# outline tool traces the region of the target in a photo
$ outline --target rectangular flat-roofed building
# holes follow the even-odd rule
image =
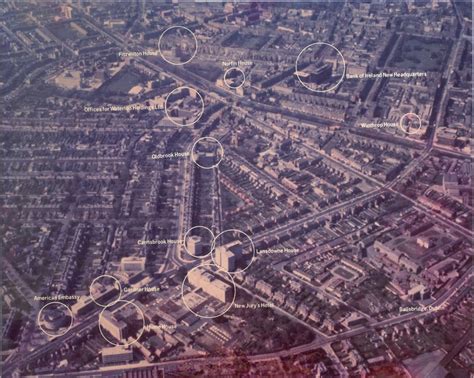
[[[202,289],[206,293],[223,302],[227,302],[231,300],[232,292],[231,286],[213,276],[211,273],[202,271],[201,269],[195,269],[188,274],[188,279],[191,285],[195,286]]]
[[[120,264],[121,270],[128,273],[137,272],[141,272],[145,270],[146,257],[131,256],[129,257],[125,257],[121,259],[121,263]]]
[[[128,362],[133,360],[133,351],[122,346],[111,347],[103,348],[101,352],[102,356],[102,361],[104,364],[113,363],[124,362]]]
[[[123,339],[126,335],[127,328],[127,324],[123,321],[119,321],[115,318],[111,312],[105,310],[102,315],[100,325],[109,333],[116,339],[119,341]]]

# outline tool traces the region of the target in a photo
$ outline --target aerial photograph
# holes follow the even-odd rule
[[[173,1],[169,0],[0,0],[0,322],[2,331],[0,377],[162,378],[166,377],[457,378],[474,378],[474,272],[473,97],[472,0]]]

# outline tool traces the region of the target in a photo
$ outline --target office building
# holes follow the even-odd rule
[[[72,19],[72,7],[70,5],[66,4],[65,4],[61,6],[61,11],[64,18],[68,19]]]
[[[117,295],[120,290],[118,284],[115,282],[109,285],[104,285],[103,282],[96,281],[90,288],[90,296],[91,300],[94,299],[96,303],[94,305],[98,304],[104,306],[116,300]],[[76,307],[76,311],[81,311],[77,313],[80,315],[84,314],[92,308],[86,299],[83,299],[78,301],[75,305]]]
[[[131,256],[129,257],[125,257],[121,259],[121,270],[128,273],[138,273],[144,271],[145,269],[146,258],[144,257]]]
[[[234,271],[235,269],[235,257],[234,253],[233,253],[224,246],[223,246],[216,248],[216,261],[217,265],[223,269],[228,272]]]
[[[116,320],[113,314],[105,309],[102,314],[100,323],[103,329],[112,335],[115,339],[119,341],[125,338],[127,330],[127,325],[125,322]]]
[[[102,348],[101,352],[102,356],[102,362],[105,364],[111,363],[115,363],[128,362],[133,360],[133,350],[125,348],[121,346],[116,346],[114,347],[110,347]]]
[[[71,306],[71,310],[74,316],[79,316],[83,315],[87,313],[94,308],[98,307],[97,306],[90,297],[81,297],[76,303]]]
[[[212,274],[210,272],[206,272],[199,268],[191,271],[188,275],[188,279],[190,284],[197,287],[202,289],[206,293],[223,302],[227,302],[231,301],[232,297],[232,290],[231,286],[222,281],[218,279]]]
[[[396,264],[400,267],[402,267],[408,270],[416,273],[420,271],[421,267],[417,263],[413,261],[404,253],[395,247],[382,243],[376,240],[374,244],[375,249],[381,256],[385,257],[392,262]]]
[[[242,245],[240,241],[234,241],[234,242],[227,244],[216,249],[216,264],[226,271],[231,272],[235,271],[236,267],[236,263],[238,258],[242,253]]]
[[[59,330],[64,327],[68,327],[72,320],[67,311],[64,311],[64,307],[56,307],[52,306],[44,309],[42,313],[42,317],[41,321],[43,328],[49,331],[55,332]]]
[[[332,72],[332,66],[329,64],[322,64],[318,66],[312,65],[308,66],[305,71],[299,71],[295,74],[299,79],[305,83],[312,84],[321,84],[331,78]]]
[[[195,235],[188,237],[187,244],[187,248],[189,252],[192,256],[198,256],[202,255],[202,238],[196,235]]]

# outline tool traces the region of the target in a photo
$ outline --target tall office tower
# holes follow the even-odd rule
[[[235,270],[235,266],[236,258],[235,254],[226,246],[221,246],[216,249],[216,263],[223,269],[228,272],[231,272]]]
[[[101,320],[101,326],[115,338],[119,341],[126,337],[127,325],[124,321],[117,321],[114,316],[110,311],[105,310],[102,315]]]
[[[196,235],[195,235],[188,237],[187,244],[187,248],[189,252],[192,256],[200,256],[202,253],[202,238]]]

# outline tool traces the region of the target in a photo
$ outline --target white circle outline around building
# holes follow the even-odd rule
[[[204,111],[204,101],[200,93],[195,89],[188,86],[182,86],[176,88],[167,95],[165,100],[164,107],[165,113],[168,119],[173,123],[178,126],[185,127],[191,126],[198,122],[202,115]],[[199,97],[202,105],[201,110],[197,117],[193,122],[186,124],[181,124],[173,120],[168,113],[167,104],[169,98],[172,93],[176,91],[181,89],[185,89],[186,88],[195,91]]]
[[[421,130],[422,122],[420,117],[415,113],[410,112],[405,114],[400,118],[399,125],[400,128],[405,134],[412,135],[418,134]],[[416,117],[418,120],[419,125],[417,129],[413,132],[410,132],[404,129],[403,125],[403,121],[405,117],[412,117],[412,116]]]
[[[184,248],[188,254],[194,258],[201,259],[206,258],[213,251],[214,247],[215,237],[212,231],[208,228],[204,226],[193,226],[193,227],[186,231],[186,232],[183,238],[183,244]],[[212,242],[210,251],[206,254],[202,256],[197,256],[190,253],[187,247],[187,241],[186,243],[188,233],[190,233],[193,229],[197,229],[198,228],[202,228],[209,232],[212,236]]]
[[[235,301],[237,288],[234,280],[231,274],[227,272],[220,267],[214,264],[200,264],[188,271],[185,278],[183,280],[181,290],[181,297],[184,304],[187,309],[195,315],[201,318],[211,319],[216,318],[222,316],[231,309]],[[204,267],[208,266],[216,268],[221,271],[227,274],[231,281],[234,287],[234,293],[233,298],[229,306],[221,313],[217,315],[211,316],[207,316],[201,315],[195,312],[189,307],[184,299],[184,285],[189,273],[194,270],[200,268]]]
[[[139,334],[136,338],[135,340],[130,343],[128,343],[122,344],[113,342],[106,338],[102,330],[101,323],[101,317],[103,316],[103,312],[110,306],[108,306],[102,309],[102,310],[99,314],[98,324],[99,330],[103,338],[110,344],[116,346],[129,346],[135,343],[140,339],[143,334],[145,330],[145,317],[143,312],[137,305],[130,301],[126,300],[120,300],[113,304],[115,304],[120,302],[124,302],[131,305],[135,306],[138,311],[141,315],[142,317],[142,321],[143,325],[141,330]]]
[[[210,137],[206,136],[208,137],[202,137],[196,140],[193,145],[191,149],[191,158],[194,163],[199,167],[205,169],[210,169],[217,168],[223,159],[224,155],[224,149],[222,145],[216,138]],[[217,163],[209,167],[206,167],[199,164],[194,158],[194,150],[198,142],[199,142],[206,139],[211,140],[212,140],[218,143],[219,146],[222,152],[222,155]]]
[[[171,65],[175,65],[178,66],[183,65],[188,63],[194,58],[197,53],[198,47],[198,42],[196,37],[193,31],[186,27],[182,26],[172,26],[168,28],[160,35],[158,42],[158,48],[161,58]],[[161,44],[162,38],[167,32],[171,30],[172,29],[184,29],[190,33],[193,37],[195,41],[195,48],[194,52],[190,58],[186,61],[181,63],[176,63],[169,60],[165,58],[165,57],[161,50]]]
[[[237,89],[243,86],[246,80],[246,78],[245,74],[243,70],[237,67],[231,67],[225,71],[223,79],[226,86],[231,89]],[[226,78],[227,74],[232,70],[236,70],[241,72],[243,76],[243,81],[240,85],[236,86],[232,86],[227,83]]]
[[[328,92],[338,87],[344,79],[346,71],[346,63],[344,58],[342,54],[339,49],[337,49],[334,45],[324,42],[315,42],[304,47],[298,55],[295,64],[295,73],[299,81],[303,86],[311,91],[319,93],[323,93]],[[343,64],[343,72],[340,78],[336,84],[329,88],[324,90],[319,90],[311,88],[304,83],[301,79],[298,74],[298,60],[305,50],[316,45],[326,45],[334,49],[338,53],[342,60]]]
[[[55,302],[50,302],[48,303],[39,310],[37,318],[37,323],[41,331],[47,335],[47,336],[54,337],[62,336],[68,332],[72,327],[74,322],[74,316],[70,307],[63,303],[62,302],[54,301]],[[69,312],[71,316],[71,320],[70,324],[66,330],[63,333],[59,334],[52,334],[48,333],[45,329],[44,330],[40,323],[40,316],[42,312],[47,306],[51,305],[53,304],[58,304],[63,306],[66,307]]]
[[[222,267],[218,266],[217,262],[215,261],[214,254],[211,254],[212,261],[213,261],[215,265],[219,267],[219,268],[232,275],[232,274],[236,274],[241,273],[248,269],[253,262],[256,257],[256,249],[254,244],[252,240],[248,234],[240,230],[236,229],[227,229],[218,234],[215,238],[214,245],[214,249],[213,253],[216,249],[217,243],[217,239],[225,233],[228,232],[237,232],[245,235],[249,240],[253,251],[252,256],[252,258],[249,264],[243,269],[238,270],[234,272],[229,272],[225,271]]]
[[[102,307],[107,307],[116,303],[121,300],[122,294],[123,293],[121,284],[119,280],[117,278],[110,275],[105,275],[105,274],[97,277],[93,280],[89,286],[89,295],[93,302],[99,306]],[[103,305],[97,302],[93,297],[91,293],[91,286],[99,279],[104,277],[111,278],[117,282],[120,290],[118,298],[113,302],[109,304],[105,305]]]

